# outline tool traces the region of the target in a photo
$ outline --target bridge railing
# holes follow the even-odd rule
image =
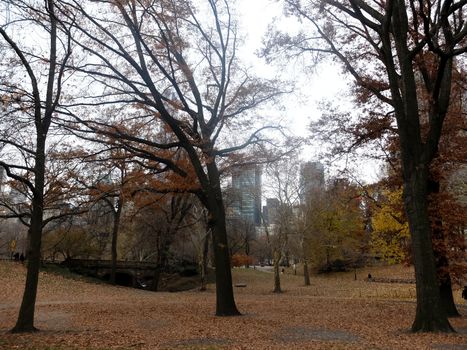
[[[112,264],[111,260],[104,260],[82,259],[67,259],[62,264],[68,267],[101,268],[110,268]],[[116,266],[117,268],[128,269],[143,269],[141,270],[155,269],[158,267],[156,263],[152,262],[132,261],[117,261]]]

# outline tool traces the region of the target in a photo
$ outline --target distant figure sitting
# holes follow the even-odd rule
[[[17,252],[14,254],[14,259],[15,261],[19,261],[20,254]]]
[[[462,292],[462,298],[466,300],[467,300],[467,286],[464,286],[464,288]]]
[[[19,261],[20,260],[22,264],[24,264],[25,258],[24,254],[22,252],[19,257]]]
[[[368,277],[368,281],[372,281],[372,276],[369,272]]]

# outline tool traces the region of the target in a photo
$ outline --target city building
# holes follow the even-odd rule
[[[257,226],[261,225],[261,169],[257,165],[252,167],[243,167],[235,170],[232,175],[232,188],[234,193],[234,197],[231,206],[233,215],[237,216],[246,221],[252,222]]]
[[[321,163],[317,162],[306,162],[302,164],[300,171],[300,200],[302,203],[306,201],[306,199],[313,195],[314,192],[323,190],[325,185],[324,180],[324,167]]]
[[[275,223],[277,217],[277,213],[280,203],[278,199],[276,198],[267,198],[266,200],[266,204],[263,208],[263,218],[266,225],[270,225]]]

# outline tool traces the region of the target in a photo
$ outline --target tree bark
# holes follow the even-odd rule
[[[404,204],[409,224],[412,244],[412,253],[415,271],[417,303],[415,320],[412,325],[412,332],[429,332],[436,331],[449,332],[453,330],[441,305],[432,242],[432,233],[428,211],[428,169],[437,148],[422,139],[419,104],[420,102],[417,93],[417,82],[414,70],[413,61],[408,45],[408,38],[409,24],[406,9],[406,4],[402,1],[398,0],[393,3],[390,15],[390,26],[384,26],[385,31],[382,36],[382,51],[390,85],[391,94],[398,128],[404,184]],[[395,42],[395,48],[401,71],[397,72],[392,43]]]
[[[115,284],[116,280],[116,274],[117,256],[118,252],[117,251],[118,235],[120,223],[121,213],[122,211],[123,201],[119,196],[116,211],[113,211],[114,216],[112,232],[111,253],[111,271],[110,280],[111,284]]]
[[[434,249],[436,269],[439,284],[441,304],[445,311],[448,317],[459,317],[460,315],[453,300],[452,286],[449,268],[449,260],[447,254],[447,250],[445,233],[443,227],[443,220],[440,211],[437,198],[435,197],[430,199],[429,205],[431,210],[432,226],[433,227],[432,231],[433,238],[436,242]],[[440,190],[440,182],[432,177],[429,181],[429,190],[430,194],[435,195],[439,194]]]
[[[40,263],[43,217],[43,213],[45,173],[45,137],[39,132],[37,138],[37,145],[35,159],[35,176],[34,183],[35,187],[32,205],[32,214],[30,226],[28,232],[27,267],[27,271],[26,282],[21,305],[16,324],[11,331],[12,333],[31,332],[38,331],[34,326],[35,305],[36,301]]]
[[[214,255],[216,282],[216,316],[233,316],[240,315],[235,303],[234,299],[232,283],[232,278],[230,264],[230,257],[227,242],[227,237],[225,225],[220,222],[225,218],[218,212],[223,211],[223,207],[221,210],[217,210],[217,218],[213,218],[212,227],[213,236],[212,237],[212,243]]]
[[[161,267],[158,265],[154,271],[153,278],[151,285],[151,291],[153,291],[157,292],[158,290],[160,278],[161,271]]]
[[[452,285],[450,276],[449,275],[440,280],[440,293],[441,303],[448,317],[459,317],[462,315],[458,311],[455,304],[453,296]]]
[[[274,250],[273,255],[273,261],[274,267],[273,265],[274,271],[274,287],[273,292],[276,293],[282,293],[281,287],[280,276],[280,266],[281,254],[278,250]]]
[[[209,247],[209,234],[206,234],[206,235],[203,242],[203,246],[201,259],[200,264],[200,273],[201,277],[200,286],[200,291],[206,291],[207,281],[207,266]]]
[[[436,269],[431,237],[431,227],[428,212],[427,202],[428,172],[427,167],[422,165],[413,168],[409,176],[406,177],[404,189],[404,202],[409,223],[412,242],[412,251],[414,262],[416,281],[417,306],[415,319],[412,326],[412,331],[417,332],[430,332],[435,331],[452,332],[453,330],[449,322],[445,311],[441,304],[440,297],[440,291],[436,274]]]
[[[214,161],[207,164],[210,189],[205,189],[206,201],[208,212],[208,228],[212,233],[212,244],[214,256],[216,283],[216,316],[233,316],[240,315],[235,303],[233,291],[230,258],[227,236],[225,214],[220,183],[220,174]]]
[[[246,262],[245,267],[248,268],[250,267],[249,263],[250,249],[249,240],[249,236],[247,233],[245,240],[245,254],[247,258]]]

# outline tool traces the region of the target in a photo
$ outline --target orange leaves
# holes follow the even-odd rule
[[[251,269],[233,269],[234,283],[247,283],[247,288],[234,288],[239,304],[245,313],[244,317],[215,317],[212,305],[214,301],[213,285],[208,285],[208,291],[204,293],[193,290],[180,293],[156,293],[92,282],[75,275],[60,275],[49,270],[40,273],[37,314],[38,326],[42,332],[26,335],[10,334],[6,331],[13,326],[25,277],[25,268],[20,264],[0,262],[0,284],[3,288],[0,327],[2,331],[0,346],[6,349],[48,349],[52,348],[81,350],[95,348],[97,343],[101,349],[136,349],[140,350],[163,349],[283,349],[369,349],[386,348],[395,350],[441,348],[461,348],[465,343],[465,334],[411,334],[407,332],[414,310],[413,299],[416,292],[411,284],[368,283],[364,279],[369,271],[375,277],[413,278],[413,270],[399,266],[390,268],[375,268],[359,271],[357,281],[353,281],[353,274],[342,273],[329,276],[312,276],[312,286],[303,287],[302,276],[294,276],[289,269],[281,276],[286,293],[274,295],[270,292],[272,273]],[[451,320],[457,329],[465,329],[467,325],[465,316]],[[333,334],[352,334],[358,341],[329,337]],[[455,291],[456,298],[461,304],[460,291]]]
[[[236,267],[253,265],[253,259],[251,256],[247,256],[242,254],[233,254],[231,258],[231,262],[232,266]]]

